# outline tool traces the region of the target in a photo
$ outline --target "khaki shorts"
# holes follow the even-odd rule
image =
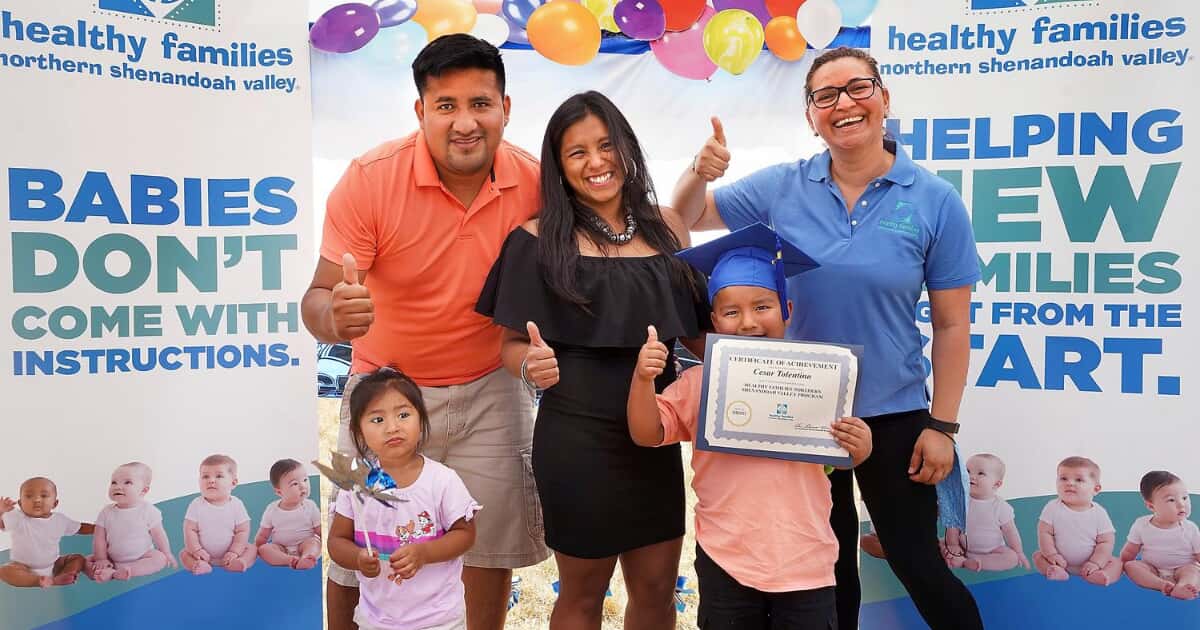
[[[532,473],[531,450],[534,411],[529,393],[519,381],[501,368],[466,384],[441,387],[420,387],[430,418],[431,431],[422,453],[458,472],[473,498],[484,507],[476,516],[476,542],[463,558],[467,566],[485,568],[517,568],[538,564],[551,555],[544,542],[541,510]],[[349,402],[351,393],[361,376],[356,375],[347,382],[341,408],[338,450],[356,456],[349,429]],[[328,570],[329,579],[348,587],[357,587],[357,575],[331,561]]]

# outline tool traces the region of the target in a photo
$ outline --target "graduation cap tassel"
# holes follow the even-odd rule
[[[790,318],[790,314],[786,291],[786,276],[785,267],[783,259],[783,245],[778,233],[775,234],[776,248],[775,258],[772,262],[778,296],[779,294],[782,315],[785,322]]]

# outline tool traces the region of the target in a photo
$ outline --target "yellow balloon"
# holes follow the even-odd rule
[[[589,10],[592,14],[596,16],[602,29],[607,31],[616,33],[621,31],[616,24],[613,13],[617,0],[581,0],[581,4]]]
[[[731,9],[718,12],[710,19],[703,32],[702,43],[707,56],[718,66],[735,75],[741,74],[757,59],[764,42],[764,30],[758,19],[748,11],[737,9]]]
[[[601,37],[600,27],[596,18],[588,9],[572,0],[554,0],[539,7],[531,14],[526,27],[526,33],[532,47],[548,59],[564,65],[582,65],[588,63],[598,54]]]
[[[429,42],[443,35],[458,33],[468,33],[474,28],[478,12],[475,6],[471,0],[421,0],[418,4],[418,9],[412,20],[425,28]]]

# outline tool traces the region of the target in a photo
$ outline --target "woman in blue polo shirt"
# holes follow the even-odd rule
[[[806,121],[829,149],[809,159],[765,168],[716,191],[706,192],[706,184],[724,175],[730,157],[719,121],[713,120],[714,132],[676,186],[674,207],[694,230],[737,228],[756,222],[768,223],[820,263],[820,268],[790,279],[788,290],[796,310],[788,328],[788,338],[863,345],[854,413],[869,422],[875,437],[875,453],[854,471],[837,471],[831,477],[834,502],[832,521],[841,549],[836,571],[839,626],[856,629],[860,596],[856,550],[859,527],[852,490],[854,474],[891,567],[932,630],[983,628],[978,609],[968,589],[950,572],[938,548],[936,483],[947,476],[953,464],[953,441],[969,358],[969,304],[971,287],[979,278],[976,248],[966,207],[952,186],[916,164],[883,132],[890,96],[882,84],[876,60],[861,50],[840,47],[815,59],[806,79]],[[927,398],[921,336],[913,317],[923,287],[928,289],[932,318],[933,401]]]

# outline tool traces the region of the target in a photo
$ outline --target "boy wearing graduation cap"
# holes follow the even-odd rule
[[[696,496],[696,570],[700,586],[699,628],[736,628],[748,630],[774,628],[825,630],[836,625],[834,565],[838,557],[838,544],[830,524],[831,500],[830,485],[822,464],[695,450],[692,456]],[[713,327],[718,334],[783,338],[792,304],[786,297],[786,278],[817,266],[814,262],[764,224],[754,224],[708,243],[682,251],[678,255],[710,277],[708,287]],[[695,440],[701,396],[703,370],[687,370],[660,395],[655,395],[654,378],[662,373],[669,353],[651,325],[637,362],[626,407],[631,439],[640,446],[657,446]],[[833,423],[832,435],[858,465],[871,453],[871,429],[859,418],[844,418]]]

